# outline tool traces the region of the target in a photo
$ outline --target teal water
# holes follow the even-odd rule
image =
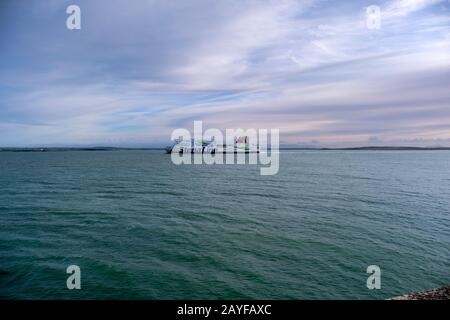
[[[174,166],[169,156],[159,151],[113,151],[106,152],[0,153],[0,297],[27,299],[246,299],[378,299],[450,284],[450,151],[294,151],[281,153],[279,175],[261,177],[257,165],[193,165]],[[366,267],[377,264],[382,270],[381,290],[369,290],[366,286]],[[81,267],[81,290],[68,290],[66,269],[71,263]]]

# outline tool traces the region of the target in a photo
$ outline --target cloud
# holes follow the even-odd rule
[[[430,6],[440,3],[444,2],[444,0],[396,0],[391,2],[386,5],[383,11],[383,17],[390,18],[404,17],[414,12],[422,10]]]
[[[450,122],[448,87],[450,83],[450,21],[441,1],[388,1],[381,3],[382,21],[380,30],[366,29],[365,7],[372,4],[367,1],[342,2],[338,1],[192,1],[180,3],[161,1],[112,1],[79,1],[83,21],[81,31],[70,31],[65,28],[65,8],[70,2],[9,2],[5,5],[0,44],[0,145],[77,144],[162,145],[169,139],[171,131],[178,127],[192,127],[192,120],[203,120],[206,127],[237,127],[280,128],[282,141],[291,144],[301,141],[313,141],[331,145],[367,143],[374,135],[381,141],[448,142]]]

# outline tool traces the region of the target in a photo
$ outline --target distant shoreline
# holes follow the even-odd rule
[[[164,148],[132,148],[110,147],[40,147],[24,148],[6,147],[4,148],[0,148],[0,152],[54,152],[77,151],[107,151],[140,150],[164,150]]]
[[[0,152],[54,152],[77,151],[110,151],[143,150],[141,151],[150,150],[165,150],[165,148],[160,148],[156,147],[152,148],[143,148],[109,147],[31,147],[27,148],[5,147],[0,147]],[[321,151],[395,151],[419,151],[442,150],[450,150],[450,147],[414,147],[402,146],[398,147],[380,146],[366,146],[362,147],[333,148],[317,148],[295,147],[283,147],[279,150],[290,151],[288,150]]]
[[[362,147],[358,147],[336,148],[295,148],[297,147],[289,148],[280,148],[280,150],[335,150],[372,150],[376,151],[381,150],[387,151],[392,150],[392,151],[411,150],[450,150],[450,147],[417,147],[401,146],[397,147],[383,146],[366,146]]]

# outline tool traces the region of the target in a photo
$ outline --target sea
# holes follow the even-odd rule
[[[317,150],[281,151],[279,173],[271,176],[261,175],[259,165],[173,165],[170,155],[161,150],[117,150],[113,151],[0,152],[0,298],[5,299],[382,299],[450,284],[450,151],[409,151]],[[67,268],[72,265],[79,266],[81,290],[67,288]],[[380,288],[369,288],[367,283],[373,280],[369,266],[379,267]]]

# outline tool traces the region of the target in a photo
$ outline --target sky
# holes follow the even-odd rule
[[[168,145],[173,130],[179,128],[192,129],[194,120],[202,120],[204,128],[279,129],[281,146],[318,147],[340,147],[373,145],[450,146],[450,0],[337,1],[325,0],[215,0],[160,1],[156,0],[129,1],[121,0],[46,0],[1,0],[0,5],[0,147],[53,146],[110,146],[151,147]],[[68,30],[66,8],[73,3],[81,8],[81,30]],[[367,28],[367,7],[372,5],[380,7],[380,28]]]

